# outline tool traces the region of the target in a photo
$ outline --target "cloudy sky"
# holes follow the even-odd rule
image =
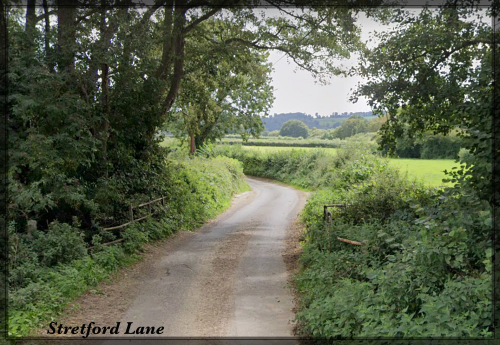
[[[301,70],[296,70],[296,65],[292,62],[288,63],[286,57],[282,58],[284,54],[277,52],[272,52],[269,58],[270,63],[274,63],[273,82],[275,101],[269,113],[272,114],[277,113],[300,112],[313,115],[317,113],[323,116],[329,115],[333,112],[344,112],[367,111],[371,110],[367,104],[366,99],[360,99],[355,105],[348,100],[352,89],[356,87],[357,83],[364,81],[359,77],[336,77],[332,78],[330,85],[323,86],[315,83],[313,78],[308,72]],[[388,29],[361,14],[358,22],[361,26],[362,30],[362,40],[367,41],[373,30],[380,31]]]

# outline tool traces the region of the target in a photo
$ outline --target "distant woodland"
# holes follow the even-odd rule
[[[299,112],[295,113],[283,113],[271,115],[267,118],[262,119],[266,131],[271,131],[280,130],[284,122],[291,120],[299,120],[303,122],[311,129],[315,127],[319,129],[329,129],[338,127],[342,121],[355,114],[370,118],[374,116],[371,111],[369,112],[363,112],[339,113],[335,112],[327,116],[321,116],[317,114],[315,116]]]

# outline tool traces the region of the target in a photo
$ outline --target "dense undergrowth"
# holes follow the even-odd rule
[[[492,314],[491,213],[489,205],[467,188],[430,189],[410,180],[359,146],[340,149],[337,155],[328,155],[318,151],[313,152],[299,151],[266,153],[246,151],[236,147],[219,148],[219,152],[243,161],[245,174],[272,178],[316,191],[309,200],[302,214],[306,227],[301,270],[295,280],[297,293],[300,297],[300,309],[296,315],[299,335],[324,338],[387,337],[480,337],[492,335]],[[332,224],[323,222],[323,204],[341,203],[347,206],[334,211]],[[364,243],[359,247],[339,241],[338,237]]]
[[[9,263],[9,336],[25,336],[35,329],[54,319],[67,303],[92,287],[118,269],[134,262],[140,258],[141,248],[146,243],[170,236],[177,231],[192,229],[213,217],[229,206],[233,194],[250,189],[243,178],[241,162],[226,157],[189,159],[180,157],[167,165],[170,181],[167,207],[160,207],[155,218],[130,225],[122,233],[97,231],[88,242],[76,219],[72,224],[57,222],[50,223],[47,231],[35,230],[28,234],[17,231],[15,222],[10,222],[9,231],[10,258]],[[102,243],[112,241],[119,237],[124,239],[123,243],[103,247]],[[90,246],[94,247],[91,251],[87,250]]]

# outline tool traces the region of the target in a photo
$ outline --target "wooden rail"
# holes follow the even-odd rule
[[[161,197],[156,199],[145,202],[135,206],[129,205],[129,213],[130,221],[126,223],[117,226],[109,227],[101,229],[101,231],[112,231],[122,229],[129,225],[143,220],[150,217],[155,214],[152,211],[151,205],[155,203],[161,202],[162,206],[165,205],[164,201],[167,197]],[[134,210],[145,206],[148,206],[148,210],[149,214],[146,215],[139,218],[134,218]],[[117,243],[123,242],[123,239],[119,239],[113,241],[101,244],[103,246],[111,245]],[[87,250],[92,250],[96,247],[91,247]]]
[[[161,197],[144,203],[134,206],[130,205],[129,210],[130,221],[121,225],[106,228],[100,229],[103,231],[110,231],[120,229],[125,227],[133,223],[140,221],[149,217],[153,215],[151,211],[151,204],[156,203],[160,201],[162,202],[162,205],[164,205],[164,201],[167,197]],[[149,214],[140,218],[134,219],[134,217],[133,210],[144,206],[148,206],[148,208]]]
[[[337,237],[337,241],[338,239],[339,241],[353,245],[359,246],[363,245],[363,243],[356,241],[354,241],[346,239],[339,237]]]
[[[331,237],[330,230],[330,225],[332,221],[332,213],[327,209],[330,208],[336,207],[340,208],[344,208],[348,205],[344,204],[330,204],[328,205],[324,205],[324,220],[327,224],[327,229],[329,234],[329,238]],[[342,242],[345,243],[358,246],[361,246],[365,243],[342,238],[337,236],[337,240]],[[331,243],[329,243],[330,251],[331,249]]]
[[[344,204],[331,204],[329,205],[324,205],[324,220],[328,222],[331,222],[332,218],[331,217],[332,215],[330,211],[328,211],[328,208],[335,207],[346,207],[346,205]]]

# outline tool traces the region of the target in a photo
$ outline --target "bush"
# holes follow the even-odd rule
[[[458,154],[462,145],[461,138],[451,135],[447,136],[439,135],[430,135],[428,134],[421,140],[422,146],[420,158],[425,159],[454,159],[458,158]]]
[[[349,221],[360,223],[367,222],[372,218],[384,221],[397,211],[402,212],[410,208],[411,204],[425,201],[429,196],[422,185],[415,182],[410,182],[406,176],[402,176],[398,170],[392,169],[383,169],[385,170],[374,171],[370,177],[352,187],[345,195],[345,203],[348,205],[345,210],[343,218]]]
[[[402,138],[398,138],[396,142],[396,153],[398,157],[403,158],[439,159],[457,159],[460,149],[463,144],[462,140],[459,136],[451,135],[445,136],[426,133],[422,138],[418,139]]]
[[[39,231],[34,234],[34,238],[32,244],[33,251],[38,254],[39,261],[41,265],[50,267],[59,264],[67,264],[74,260],[85,257],[87,254],[86,244],[83,239],[84,235],[82,231],[67,224],[60,223],[56,221],[50,224],[48,230],[45,232]]]

